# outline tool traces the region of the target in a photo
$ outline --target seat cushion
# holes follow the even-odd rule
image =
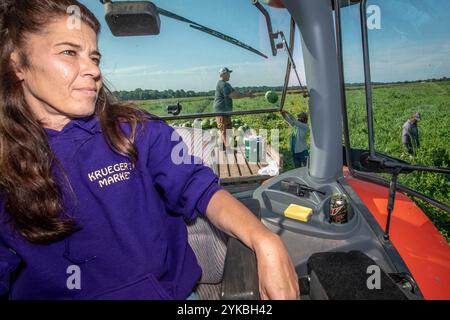
[[[199,284],[218,284],[222,281],[225,258],[227,250],[227,244],[228,236],[216,228],[205,218],[200,216],[194,221],[187,223],[188,227],[188,240],[197,258],[199,264],[203,271]]]

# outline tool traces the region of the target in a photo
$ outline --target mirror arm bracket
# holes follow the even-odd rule
[[[262,13],[265,18],[267,27],[272,51],[272,55],[275,56],[277,55],[277,50],[278,50],[274,40],[278,38],[279,34],[278,32],[274,33],[273,30],[270,16],[268,12],[259,2],[259,0],[251,0],[252,4]]]

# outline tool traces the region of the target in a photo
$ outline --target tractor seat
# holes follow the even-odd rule
[[[206,219],[199,217],[191,222],[187,222],[188,230],[188,240],[197,258],[199,264],[203,271],[197,287],[195,291],[199,296],[201,300],[255,300],[259,299],[259,288],[256,259],[255,253],[238,240],[228,236],[216,228]],[[259,201],[252,199],[245,199],[240,201],[259,218]]]

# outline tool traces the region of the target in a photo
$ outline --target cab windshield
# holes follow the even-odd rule
[[[280,107],[280,99],[284,84],[288,56],[285,50],[278,50],[273,56],[265,18],[250,1],[232,0],[197,0],[193,1],[179,0],[165,1],[157,0],[153,2],[158,8],[183,17],[238,40],[255,50],[248,50],[196,29],[185,22],[160,14],[161,24],[160,35],[153,36],[114,37],[104,19],[100,19],[102,23],[102,32],[99,42],[100,49],[105,53],[101,66],[105,82],[119,99],[133,101],[151,113],[160,116],[173,116],[167,109],[179,103],[182,107],[178,116],[182,116],[195,114],[199,116],[217,111],[214,105],[216,90],[219,84],[221,70],[231,70],[228,83],[233,90],[237,92],[227,110],[232,112],[275,109]],[[282,10],[264,6],[270,15],[274,32],[283,32],[289,39],[290,25],[290,16],[287,10]],[[98,1],[82,1],[98,18],[105,15],[103,5]],[[267,99],[265,94],[272,90],[272,97]]]

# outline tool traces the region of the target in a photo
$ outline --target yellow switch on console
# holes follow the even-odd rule
[[[311,208],[305,207],[299,205],[291,204],[284,212],[285,217],[305,222],[308,222],[309,218],[311,215],[313,211]]]

